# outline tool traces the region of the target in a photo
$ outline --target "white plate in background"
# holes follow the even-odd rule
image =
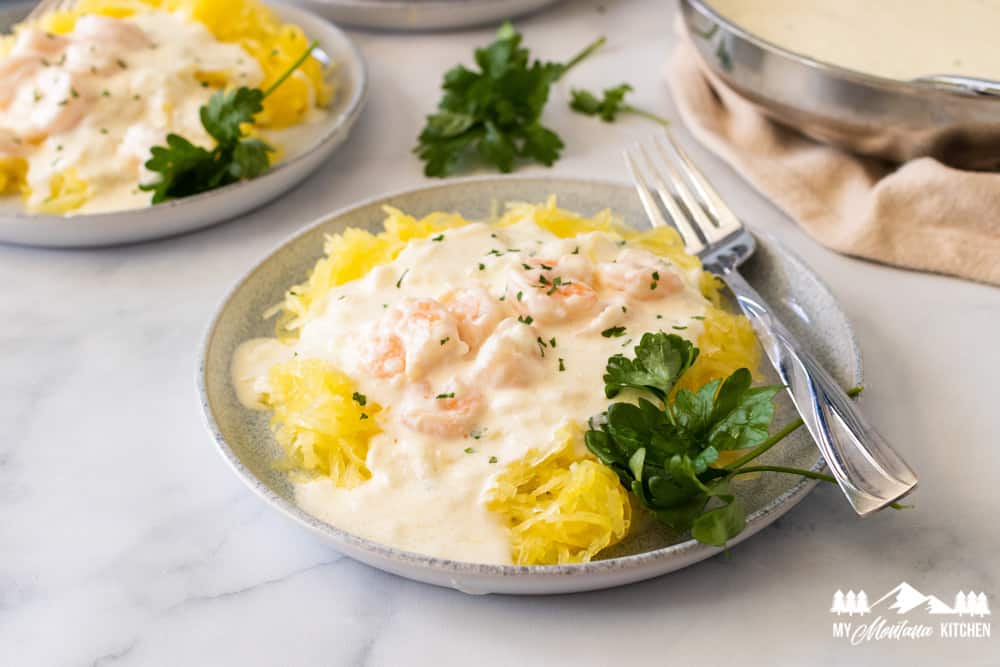
[[[283,21],[298,24],[309,37],[319,41],[319,48],[336,64],[330,75],[337,80],[337,92],[327,117],[314,126],[315,136],[297,155],[277,164],[261,176],[197,195],[170,201],[146,208],[75,216],[39,215],[10,210],[0,211],[0,243],[53,247],[80,247],[113,245],[161,238],[213,225],[248,212],[280,196],[306,178],[322,164],[347,137],[367,99],[367,80],[366,65],[359,51],[346,34],[324,19],[306,10],[282,5],[272,5],[275,12]],[[27,13],[32,5],[0,6],[0,31],[5,31]],[[20,208],[15,197],[4,197],[6,206]]]
[[[433,30],[452,29],[494,23],[539,10],[560,0],[290,0],[296,4],[306,7],[332,20],[358,27],[394,30]]]

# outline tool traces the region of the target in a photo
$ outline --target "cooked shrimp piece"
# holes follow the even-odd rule
[[[35,27],[27,27],[18,31],[14,45],[11,51],[11,55],[22,55],[40,57],[58,56],[69,42],[66,38],[47,32]]]
[[[622,298],[618,297],[607,302],[599,314],[595,317],[582,328],[580,332],[601,332],[613,327],[621,325],[627,322],[629,317],[626,301]]]
[[[488,337],[477,354],[472,370],[472,379],[478,386],[496,387],[522,386],[532,382],[543,370],[538,331],[532,326],[512,318],[508,318],[499,323],[493,334]]]
[[[469,348],[460,338],[457,322],[450,312],[438,300],[426,298],[406,298],[390,308],[372,327],[368,341],[362,346],[361,355],[363,363],[378,377],[391,377],[404,374],[411,379],[420,378],[436,365],[451,358],[458,358],[465,355]]]
[[[493,331],[498,323],[507,315],[507,310],[482,287],[454,289],[443,296],[442,301],[456,320],[460,337],[471,349],[477,349]]]
[[[11,55],[0,61],[0,108],[6,108],[17,94],[22,84],[33,76],[40,67],[40,59],[34,55]]]
[[[0,158],[11,157],[16,157],[21,156],[24,150],[23,143],[18,139],[17,135],[10,131],[0,127]]]
[[[149,47],[152,43],[147,34],[135,23],[98,15],[88,14],[78,18],[72,36],[73,41],[108,45],[113,44],[133,50]]]
[[[15,104],[19,106],[23,104],[31,109],[30,115],[24,118],[26,124],[19,129],[24,139],[31,142],[42,140],[52,135],[69,131],[76,127],[93,104],[93,99],[78,84],[76,77],[69,72],[55,68],[43,68],[36,77],[37,91],[22,89]],[[21,100],[24,95],[37,96],[29,100]]]
[[[682,290],[684,285],[681,279],[663,260],[646,251],[629,248],[621,252],[615,262],[604,262],[599,265],[598,272],[601,281],[605,286],[623,293],[632,298],[643,300],[650,300],[664,298]]]
[[[529,316],[541,322],[552,323],[571,320],[592,312],[598,302],[598,294],[589,283],[592,279],[590,269],[585,260],[575,256],[568,256],[558,260],[532,259],[515,269],[507,289],[507,300],[522,316]]]
[[[403,402],[401,413],[401,421],[410,428],[424,434],[445,438],[463,437],[468,435],[485,409],[485,401],[479,392],[460,384],[442,393],[433,394],[425,384],[413,386]]]

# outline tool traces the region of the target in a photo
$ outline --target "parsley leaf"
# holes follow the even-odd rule
[[[621,354],[614,355],[608,361],[604,377],[605,393],[608,398],[614,398],[624,387],[650,391],[662,402],[680,377],[697,359],[698,349],[685,339],[674,334],[654,333],[644,333],[638,346],[634,347],[635,359],[629,359]]]
[[[274,149],[263,141],[246,135],[244,126],[253,123],[255,117],[263,108],[263,101],[295,71],[309,56],[318,43],[313,42],[288,70],[265,91],[254,88],[240,87],[229,92],[217,91],[199,111],[200,120],[205,130],[216,142],[215,148],[207,149],[193,144],[183,137],[172,133],[166,137],[166,146],[154,146],[144,167],[160,176],[156,181],[139,185],[140,190],[152,192],[151,203],[155,204],[172,199],[198,194],[242,180],[256,178],[270,167],[269,155]]]
[[[608,360],[605,377],[605,393],[611,398],[626,386],[656,397],[657,403],[640,396],[635,403],[613,401],[606,411],[591,418],[584,440],[586,446],[603,464],[609,467],[658,521],[707,545],[724,546],[744,529],[746,522],[745,509],[730,489],[730,480],[741,474],[767,472],[795,474],[834,483],[832,476],[808,470],[781,466],[747,465],[803,424],[800,419],[768,436],[768,431],[774,415],[773,399],[781,386],[753,387],[751,373],[742,367],[724,379],[711,380],[696,391],[680,389],[670,401],[673,387],[698,357],[698,349],[675,334],[646,333],[636,350],[635,360],[617,354]],[[723,465],[719,452],[739,450],[736,458],[729,457]],[[856,396],[860,387],[847,392]],[[895,503],[895,510],[906,507]]]
[[[506,173],[513,170],[519,161],[533,161],[550,166],[558,159],[564,144],[556,133],[542,125],[540,121],[552,84],[604,43],[603,36],[565,64],[532,60],[529,49],[522,46],[522,35],[507,21],[501,26],[493,43],[475,50],[476,71],[459,64],[445,73],[442,84],[443,93],[436,112],[428,115],[414,151],[424,163],[424,174],[433,177],[445,177],[460,170],[471,156]]]
[[[582,89],[572,89],[571,94],[570,108],[579,113],[591,116],[597,116],[605,122],[614,122],[619,113],[629,113],[641,116],[665,126],[669,126],[670,121],[654,113],[633,106],[624,102],[625,95],[634,89],[628,83],[622,83],[617,86],[605,89],[601,98],[590,92]]]

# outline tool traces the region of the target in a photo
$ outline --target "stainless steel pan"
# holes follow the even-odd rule
[[[1000,167],[1000,83],[932,72],[912,82],[887,79],[816,61],[764,41],[723,18],[702,0],[679,0],[683,22],[700,57],[717,76],[769,116],[816,139],[863,154],[899,162],[922,156],[933,156],[959,167],[988,169]]]

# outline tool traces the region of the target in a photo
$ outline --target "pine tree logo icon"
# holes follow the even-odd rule
[[[857,615],[863,616],[871,612],[866,592],[862,589],[856,593],[850,589],[846,595],[838,589],[833,596],[830,612],[835,613],[839,616],[845,614],[850,616]]]

